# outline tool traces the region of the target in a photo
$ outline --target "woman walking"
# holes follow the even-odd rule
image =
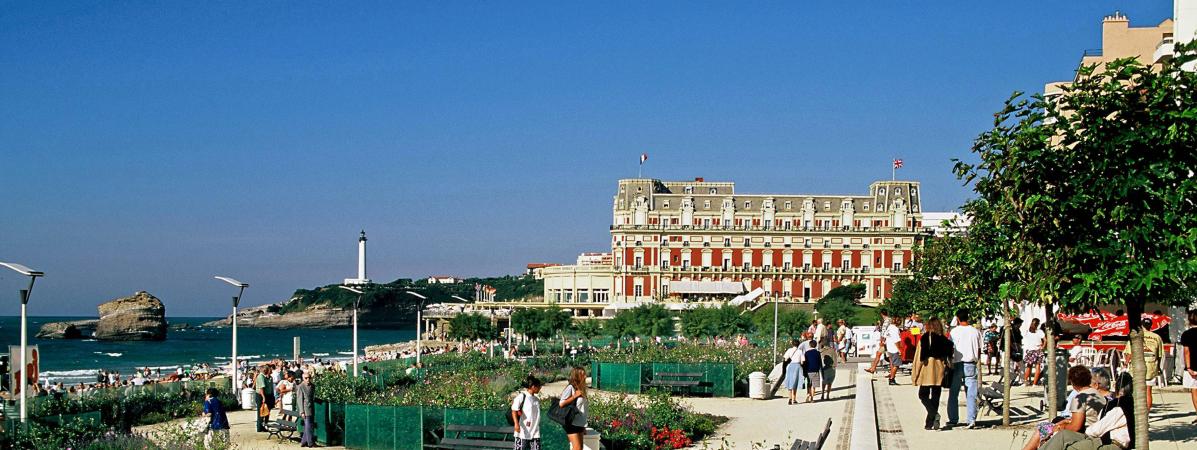
[[[572,403],[577,409],[577,413],[570,424],[563,425],[571,450],[582,450],[584,436],[586,431],[588,402],[587,397],[586,374],[585,369],[581,367],[576,367],[571,370],[568,380],[568,384],[561,394],[559,406],[563,408]]]
[[[514,397],[511,407],[512,422],[514,426],[514,450],[540,450],[540,404],[537,395],[540,391],[543,382],[530,374],[521,384],[524,390]]]
[[[802,375],[801,364],[803,353],[800,346],[800,341],[796,339],[792,341],[792,346],[783,354],[784,374],[785,386],[789,393],[788,405],[792,405],[797,403],[796,398],[797,391],[802,388],[802,382],[804,378]]]
[[[1027,385],[1038,385],[1041,379],[1043,358],[1043,348],[1045,337],[1045,333],[1040,327],[1040,322],[1038,318],[1033,318],[1026,332],[1022,334],[1022,347],[1024,354],[1025,369],[1023,377]],[[1033,381],[1031,375],[1033,369],[1034,375]]]
[[[926,411],[925,430],[939,429],[939,424],[937,418],[941,393],[946,371],[953,354],[953,344],[944,334],[943,323],[937,318],[931,318],[925,325],[926,330],[922,335],[917,345],[912,372],[912,383],[919,387],[918,396]]]

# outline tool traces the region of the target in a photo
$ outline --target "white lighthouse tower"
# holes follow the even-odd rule
[[[358,246],[359,255],[358,256],[358,267],[357,278],[344,279],[344,285],[356,285],[369,284],[371,281],[367,278],[366,269],[366,243],[367,239],[364,230],[362,230],[359,237]]]

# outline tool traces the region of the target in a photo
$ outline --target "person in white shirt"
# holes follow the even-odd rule
[[[1133,419],[1134,409],[1131,394],[1131,380],[1129,374],[1123,374],[1119,379],[1118,397],[1115,401],[1117,405],[1106,409],[1097,421],[1086,426],[1083,433],[1067,430],[1059,430],[1039,448],[1042,450],[1059,450],[1079,448],[1105,449],[1110,448],[1129,448],[1133,442]],[[1102,445],[1108,440],[1111,445]]]
[[[852,329],[848,327],[843,319],[838,320],[838,326],[836,337],[837,349],[842,362],[847,363],[847,354],[853,343],[853,334]]]
[[[962,386],[966,389],[966,407],[967,414],[966,421],[970,429],[976,427],[978,383],[978,375],[977,364],[979,360],[982,343],[982,337],[980,331],[970,323],[970,319],[967,311],[958,311],[955,317],[958,324],[949,334],[954,347],[952,362],[952,376],[947,403],[948,422],[950,426],[959,422],[959,408],[958,395]]]
[[[903,364],[899,345],[901,338],[900,331],[897,325],[890,323],[885,329],[882,336],[887,354],[888,354],[890,365],[888,377],[888,384],[893,385],[899,384],[895,380],[898,368]]]
[[[1042,373],[1043,353],[1043,348],[1045,337],[1044,331],[1039,327],[1040,323],[1039,318],[1034,318],[1030,323],[1026,331],[1023,332],[1022,341],[1025,368],[1023,377],[1027,385],[1038,384],[1041,378]],[[1035,375],[1032,383],[1031,373],[1034,368]]]
[[[785,386],[789,393],[788,405],[797,404],[796,396],[799,389],[803,389],[804,377],[802,373],[801,364],[806,348],[808,340],[793,340],[790,348],[785,351],[783,355],[784,373],[783,377]]]
[[[537,395],[540,391],[543,384],[538,378],[530,375],[523,382],[524,391],[516,395],[512,402],[511,413],[513,421],[514,450],[538,450],[540,446],[540,403]]]
[[[827,340],[828,327],[824,323],[822,319],[816,319],[816,326],[813,338],[814,338],[821,350]]]

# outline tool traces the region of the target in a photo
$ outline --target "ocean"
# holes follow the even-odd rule
[[[94,381],[99,370],[114,370],[127,375],[135,368],[145,367],[160,368],[164,371],[201,363],[227,364],[231,353],[231,328],[195,328],[184,330],[168,330],[166,341],[107,342],[90,339],[40,339],[35,336],[41,325],[50,322],[91,319],[95,317],[28,317],[29,344],[39,346],[42,378],[48,378],[53,382],[77,383],[83,381]],[[325,359],[347,359],[352,353],[352,329],[346,329],[265,329],[238,327],[238,357],[252,361],[280,358],[289,359],[293,356],[293,337],[300,336],[301,354],[307,360],[317,357]],[[369,345],[411,341],[415,335],[414,328],[403,330],[359,329],[359,344],[362,350]],[[20,346],[20,316],[2,316],[0,320],[0,353],[7,353],[9,345]],[[170,324],[187,323],[196,326],[219,318],[168,317]]]

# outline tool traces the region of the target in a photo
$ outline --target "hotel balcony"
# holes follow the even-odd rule
[[[837,232],[904,232],[928,234],[932,233],[933,229],[929,227],[807,227],[789,227],[713,225],[709,226],[667,225],[657,224],[635,225],[622,224],[609,226],[611,231],[713,231],[717,232],[738,231],[743,231],[777,233],[790,233],[803,232],[814,233]]]
[[[1157,45],[1153,55],[1153,63],[1159,63],[1165,60],[1172,58],[1174,53],[1174,41],[1173,37],[1164,37]]]

